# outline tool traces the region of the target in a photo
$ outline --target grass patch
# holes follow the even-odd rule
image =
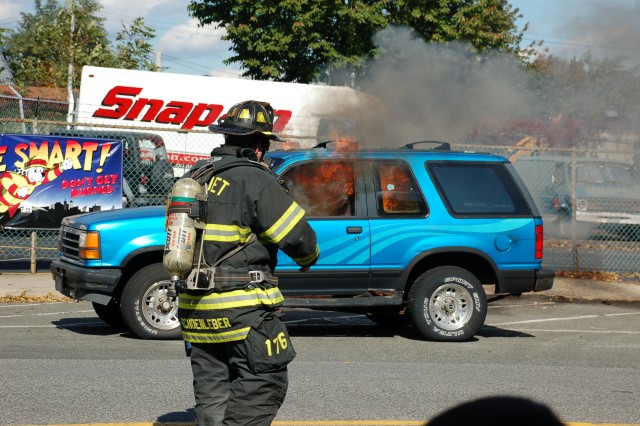
[[[31,294],[27,291],[23,291],[20,295],[10,295],[0,296],[0,303],[36,303],[59,302],[72,302],[75,300],[61,294],[49,293],[45,295],[37,295]]]

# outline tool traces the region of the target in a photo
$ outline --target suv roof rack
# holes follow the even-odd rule
[[[329,149],[328,148],[327,144],[337,144],[342,142],[348,145],[355,146],[353,147],[357,147],[360,145],[356,142],[354,141],[350,141],[330,140],[326,140],[328,141],[320,142],[312,148],[314,149],[319,148]]]
[[[417,149],[413,147],[417,145],[423,144],[436,145],[431,148],[426,148],[429,149],[439,151],[450,151],[451,149],[450,143],[446,142],[436,141],[416,141],[418,142],[407,143],[399,149]]]

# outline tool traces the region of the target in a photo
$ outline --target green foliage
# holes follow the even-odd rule
[[[506,0],[401,0],[388,3],[388,10],[391,24],[409,26],[426,40],[441,43],[455,41],[469,43],[477,52],[485,52],[495,50],[517,52],[522,36],[514,22],[521,16]]]
[[[59,5],[57,0],[34,0],[34,13],[22,13],[17,30],[13,31],[2,29],[3,48],[17,84],[23,86],[63,87],[67,85],[69,62],[74,64],[73,86],[79,87],[81,70],[83,65],[112,66],[121,68],[148,69],[151,50],[148,40],[155,37],[153,30],[145,26],[142,18],[137,18],[130,27],[125,27],[116,40],[122,42],[114,49],[111,45],[103,25],[104,19],[96,16],[102,7],[97,0],[75,0],[71,2],[72,9]],[[74,29],[71,33],[72,13]]]
[[[534,76],[533,90],[543,107],[540,115],[552,117],[556,116],[593,121],[603,121],[607,111],[615,111],[622,118],[639,116],[640,112],[637,101],[640,97],[640,81],[638,68],[627,69],[622,64],[625,58],[612,58],[596,59],[588,54],[580,58],[562,59],[552,55],[538,58],[531,66]]]
[[[155,62],[153,56],[153,48],[149,41],[155,37],[155,30],[145,25],[143,18],[136,18],[133,22],[130,27],[123,25],[123,29],[119,32],[116,38],[118,44],[116,47],[116,60],[120,68],[133,69],[140,69],[152,71],[156,69]]]
[[[522,33],[518,31],[514,21],[522,16],[505,0],[331,0],[319,2],[311,0],[267,0],[260,2],[241,0],[192,0],[188,7],[191,16],[198,19],[201,25],[211,25],[227,29],[224,39],[231,42],[233,54],[225,60],[226,64],[241,63],[246,77],[306,83],[314,81],[327,81],[331,83],[348,83],[352,75],[361,72],[367,59],[376,56],[376,47],[372,41],[375,33],[389,26],[407,26],[428,42],[443,43],[453,41],[467,42],[478,52],[498,50],[519,54]]]

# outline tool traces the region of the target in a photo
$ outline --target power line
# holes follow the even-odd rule
[[[153,26],[167,30],[170,29],[173,31],[192,34],[195,33],[200,33],[208,30],[208,28],[202,27],[193,27],[185,23],[174,23],[151,19],[143,18],[145,22],[148,26]],[[114,13],[100,13],[103,15],[104,19],[110,22],[123,22],[120,18],[124,18],[129,21],[135,20],[136,18],[131,16]]]
[[[207,66],[193,62],[176,58],[172,56],[161,53],[163,61],[166,59],[167,61],[195,71],[208,76],[213,74],[220,75],[224,75],[230,77],[238,77],[240,73],[239,71],[234,71],[223,69],[218,69],[211,66]]]
[[[187,68],[189,68],[198,72],[201,72],[208,75],[214,67],[209,67],[199,64],[173,57],[169,55],[162,53],[162,59],[165,60],[165,59],[169,62],[177,64]]]
[[[548,44],[561,45],[571,47],[579,47],[593,49],[606,49],[610,50],[633,51],[640,51],[640,48],[636,48],[620,46],[615,46],[607,45],[609,46],[601,45],[587,44],[572,42],[553,41],[542,39],[543,40],[531,39],[523,37],[523,41],[543,41],[544,44]]]

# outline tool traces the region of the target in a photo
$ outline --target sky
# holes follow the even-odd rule
[[[579,57],[589,51],[595,57],[623,55],[640,62],[640,0],[510,0],[511,5],[520,9],[523,17],[516,22],[521,29],[528,21],[529,27],[524,36],[524,43],[544,39],[544,47],[551,53],[564,58]],[[99,15],[105,19],[104,26],[113,39],[123,24],[130,24],[136,17],[143,17],[147,25],[155,29],[157,38],[153,41],[156,52],[161,52],[161,64],[168,72],[199,75],[208,75],[232,77],[239,73],[238,65],[225,66],[221,61],[230,55],[228,42],[221,41],[222,31],[209,25],[203,28],[199,27],[196,20],[189,17],[187,10],[188,0],[99,0],[103,7]],[[34,0],[0,0],[0,27],[15,28],[21,12],[33,13]],[[58,0],[62,5],[66,0]]]
[[[622,55],[628,57],[633,64],[640,64],[640,0],[510,0],[511,4],[520,9],[523,18],[518,21],[521,26],[528,21],[529,27],[524,36],[525,42],[536,40],[544,40],[544,45],[552,54],[565,58],[579,57],[588,52],[598,58]]]

